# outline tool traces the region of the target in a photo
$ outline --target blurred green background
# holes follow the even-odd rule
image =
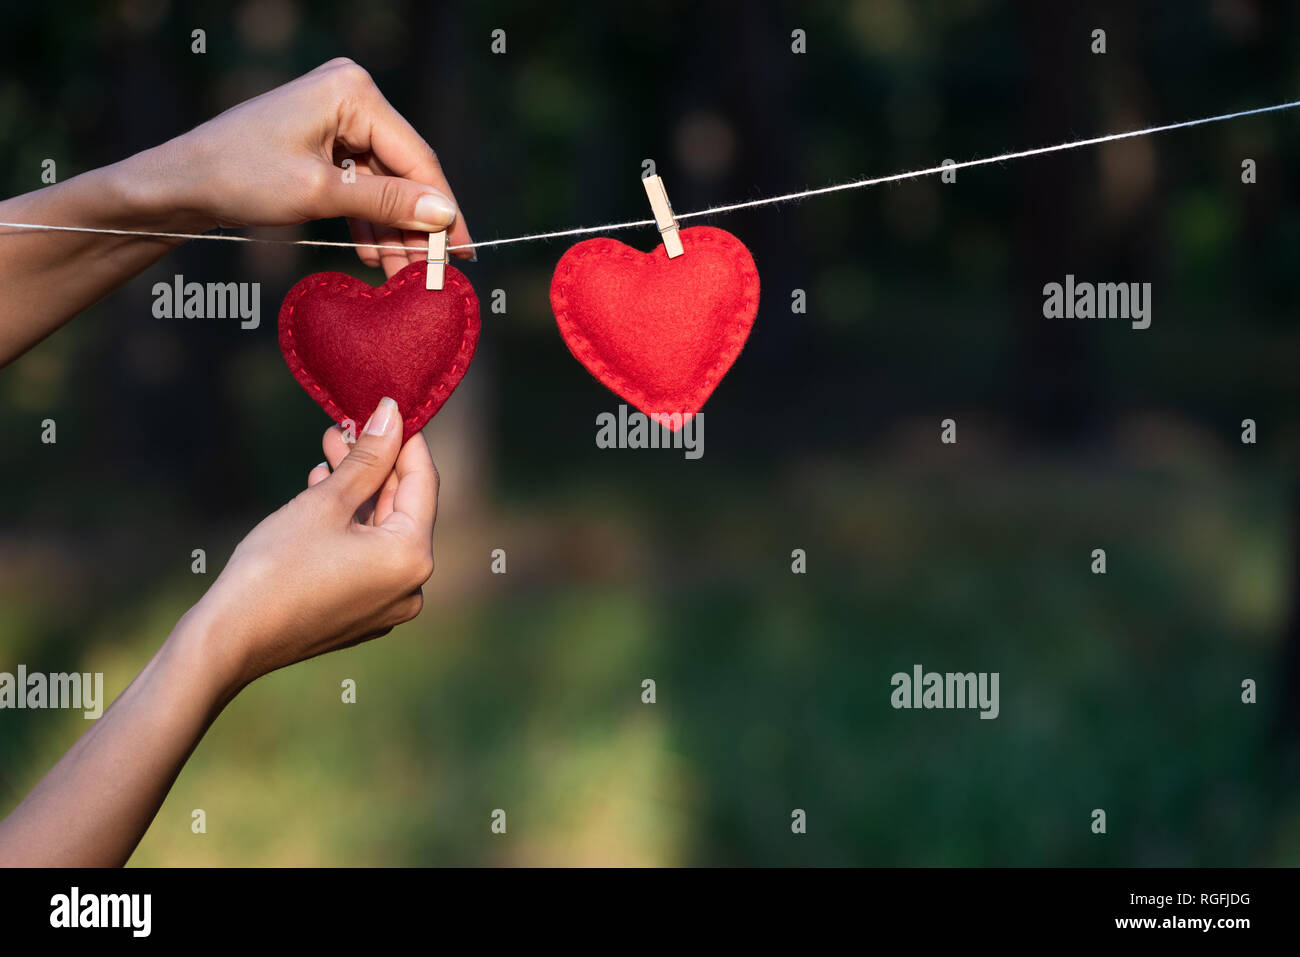
[[[755,253],[765,297],[748,347],[707,406],[704,456],[595,449],[595,416],[618,402],[570,357],[554,326],[546,291],[564,242],[487,249],[465,270],[483,302],[505,289],[508,314],[485,313],[479,357],[427,434],[443,477],[434,573],[423,615],[382,640],[267,676],[236,700],[198,747],[132,862],[139,864],[1294,864],[1300,861],[1297,395],[1300,119],[1286,112],[1003,165],[718,218]],[[1300,84],[1300,9],[1248,0],[1152,3],[906,2],[574,5],[125,0],[5,6],[0,52],[0,178],[8,196],[40,187],[41,160],[55,158],[61,180],[155,144],[339,54],[355,58],[438,151],[477,240],[649,215],[638,176],[653,157],[678,211],[1294,99]],[[273,328],[280,298],[305,273],[333,269],[382,278],[336,251],[192,242],[0,374],[0,670],[103,671],[110,698],[126,685],[252,525],[302,487],[328,421],[283,367]],[[0,813],[10,810],[87,725],[69,712],[0,711]],[[1044,320],[1041,286],[1070,272],[1082,280],[1153,282],[1153,326]],[[152,318],[151,284],[179,273],[189,280],[262,282],[262,325]],[[1002,713],[892,710],[890,676],[919,663],[934,671],[999,671]],[[341,221],[265,232],[277,238],[347,239]],[[191,549],[208,550],[209,575],[190,574]],[[944,417],[959,421],[956,447],[938,443]],[[509,574],[490,574],[491,549],[507,549]],[[649,229],[617,237],[647,250],[657,239]],[[1108,575],[1088,571],[1095,547],[1108,550]],[[790,574],[791,549],[807,550],[808,574]],[[1243,678],[1259,682],[1259,704],[1240,703]],[[1108,834],[1090,833],[1092,808],[1108,811]],[[1108,53],[1090,54],[1092,29],[1107,29]],[[508,835],[489,832],[494,808],[508,811]],[[1258,445],[1239,442],[1245,417],[1258,421]],[[39,443],[45,417],[58,421],[57,445]],[[807,811],[808,834],[791,834],[791,809]],[[207,54],[189,52],[193,28],[207,30]],[[206,810],[207,834],[190,833],[191,809]],[[807,54],[790,53],[791,30],[807,31]],[[808,314],[791,314],[793,289],[807,290]],[[641,704],[642,679],[657,681],[658,703]],[[340,682],[357,681],[357,703],[340,703]],[[507,54],[490,53],[492,30],[506,30]],[[1258,183],[1240,182],[1246,157],[1258,162]]]

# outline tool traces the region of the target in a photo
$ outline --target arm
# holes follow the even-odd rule
[[[259,676],[301,660],[377,637],[418,614],[423,605],[421,586],[433,571],[431,535],[436,514],[437,476],[421,434],[401,446],[402,420],[392,400],[383,400],[349,454],[337,427],[326,433],[325,445],[328,461],[310,471],[307,489],[257,526],[235,550],[230,561],[204,598],[183,618],[135,680],[0,825],[0,866],[118,866],[125,863],[143,836],[185,761],[215,718],[238,691]]]
[[[332,61],[294,81],[237,106],[184,135],[118,163],[0,203],[0,222],[198,234],[218,226],[289,225],[322,218],[347,216],[354,242],[399,245],[426,244],[428,233],[448,229],[452,245],[471,242],[434,151],[389,104],[362,68],[346,59]],[[152,264],[183,240],[0,228],[0,366],[12,360],[99,299]],[[416,251],[357,249],[363,262],[392,274],[423,256]],[[348,158],[355,160],[355,181],[347,182],[339,165]],[[464,259],[471,250],[456,251]]]

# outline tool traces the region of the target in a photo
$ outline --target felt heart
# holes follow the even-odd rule
[[[558,326],[571,352],[597,379],[652,418],[674,430],[698,412],[742,350],[754,322],[759,302],[759,277],[749,250],[735,237],[722,229],[700,226],[679,231],[685,254],[669,260],[662,244],[646,254],[609,238],[588,239],[568,249],[557,266],[549,294]]]
[[[384,396],[395,399],[404,419],[403,442],[415,434],[434,416],[462,379],[474,355],[480,332],[479,304],[471,284],[462,273],[447,265],[443,291],[425,290],[425,262],[408,265],[379,288],[336,271],[314,274],[298,282],[287,294],[279,314],[279,342],[287,364],[300,385],[338,423],[351,418],[359,431]]]

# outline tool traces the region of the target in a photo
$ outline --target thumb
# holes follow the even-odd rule
[[[349,453],[330,476],[317,487],[327,489],[351,515],[377,492],[392,472],[400,449],[403,430],[403,419],[395,400],[385,397],[378,405]]]
[[[325,215],[353,218],[376,224],[423,232],[442,232],[456,219],[457,211],[455,202],[444,193],[430,186],[400,177],[380,175],[358,175],[346,182],[340,177],[328,177],[329,186],[325,200]]]

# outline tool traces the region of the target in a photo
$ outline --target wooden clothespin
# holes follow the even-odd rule
[[[447,239],[446,231],[428,234],[428,244],[426,278],[426,290],[440,291],[444,288],[445,274],[445,268],[448,262]]]
[[[665,250],[670,259],[683,255],[684,251],[679,232],[679,225],[674,215],[661,177],[656,174],[642,179],[657,226],[662,237]]]

